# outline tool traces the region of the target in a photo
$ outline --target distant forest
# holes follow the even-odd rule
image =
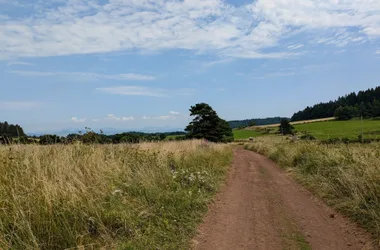
[[[378,87],[369,89],[365,91],[360,91],[357,93],[354,92],[339,98],[337,100],[324,103],[320,103],[315,105],[311,107],[307,107],[303,110],[296,113],[292,116],[291,121],[298,121],[331,117],[336,117],[341,120],[347,120],[352,118],[357,117],[363,116],[365,118],[380,117],[380,86]]]
[[[272,118],[253,119],[240,120],[230,121],[228,122],[230,125],[232,129],[239,128],[241,128],[256,125],[258,126],[263,125],[279,124],[283,118],[281,117],[270,117]]]
[[[8,124],[8,122],[0,122],[0,135],[4,135],[8,137],[18,137],[25,136],[25,134],[21,126],[17,124],[16,125],[12,124]]]
[[[186,135],[186,133],[182,132],[153,133],[129,132],[111,135],[106,135],[102,133],[97,133],[91,130],[87,129],[86,133],[82,134],[70,134],[65,137],[64,136],[50,135],[34,136],[30,138],[38,139],[39,144],[45,145],[62,143],[63,144],[68,144],[76,142],[80,142],[90,144],[94,143],[101,144],[108,144],[131,143],[137,143],[147,141],[161,141],[165,140],[169,136],[175,136]],[[179,137],[177,138],[168,139],[171,140],[183,140],[185,137]],[[33,142],[32,140],[28,142]]]
[[[51,135],[47,134],[39,136],[28,136],[25,134],[23,129],[20,125],[8,124],[8,122],[0,122],[0,136],[5,136],[10,139],[10,141],[26,144],[39,142],[38,143],[43,145],[61,143],[72,143],[78,141],[85,143],[117,144],[118,143],[138,143],[144,141],[161,141],[166,139],[169,140],[181,140],[185,139],[186,133],[180,131],[176,132],[156,133],[152,133],[132,132],[122,133],[111,135],[105,135],[102,131],[99,133],[93,132],[90,128],[86,128],[86,132],[84,134],[80,133],[76,134],[70,134],[66,136]],[[178,138],[166,138],[170,136],[179,136]]]

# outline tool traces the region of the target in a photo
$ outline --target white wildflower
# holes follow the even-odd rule
[[[115,189],[112,193],[112,195],[122,195],[122,191],[118,189],[116,191]]]

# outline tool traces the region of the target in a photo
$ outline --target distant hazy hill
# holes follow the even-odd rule
[[[110,128],[94,129],[95,132],[100,132],[101,129],[105,135],[110,135],[118,134],[126,132],[131,132],[156,133],[162,133],[175,132],[180,131],[178,132],[182,132],[185,130],[182,128],[160,127],[144,127],[146,128],[138,129],[133,129],[129,128],[123,129],[114,128]],[[28,133],[29,136],[40,136],[46,134],[53,134],[61,136],[66,136],[69,134],[75,134],[79,132],[80,130],[83,134],[85,132],[85,128],[79,129],[81,128],[67,128],[69,129],[65,129],[58,131],[46,131],[42,132]]]
[[[271,117],[269,118],[261,118],[251,119],[241,120],[229,121],[230,126],[234,129],[235,128],[245,127],[250,126],[253,121],[255,125],[262,125],[279,124],[284,117]],[[288,119],[287,117],[286,119]]]

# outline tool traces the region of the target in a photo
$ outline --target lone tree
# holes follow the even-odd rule
[[[191,139],[204,139],[208,140],[212,142],[230,142],[234,140],[232,130],[228,122],[220,118],[210,105],[204,103],[200,103],[190,107],[191,116],[196,116],[191,123],[186,127],[185,131],[188,132],[187,137]]]
[[[294,128],[290,123],[288,119],[282,119],[281,122],[279,129],[279,132],[283,135],[293,134],[293,130]]]

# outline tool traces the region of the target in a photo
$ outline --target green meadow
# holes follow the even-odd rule
[[[347,121],[330,121],[296,125],[294,126],[297,132],[308,132],[319,140],[323,140],[339,138],[358,139],[358,137],[363,131],[363,135],[364,139],[380,139],[380,120],[351,120]]]
[[[255,137],[264,136],[265,134],[258,130],[250,130],[238,129],[234,129],[233,132],[235,140],[239,140],[248,139],[251,137]]]
[[[298,133],[302,133],[307,132],[312,135],[318,140],[339,139],[345,138],[352,139],[358,139],[359,135],[363,132],[364,139],[380,139],[380,120],[365,120],[355,119],[357,120],[341,121],[327,121],[294,125],[295,131]],[[247,139],[251,137],[259,137],[274,134],[278,131],[278,127],[269,127],[265,129],[263,128],[256,128],[252,130],[239,130],[239,129],[232,131],[234,132],[235,140]]]

